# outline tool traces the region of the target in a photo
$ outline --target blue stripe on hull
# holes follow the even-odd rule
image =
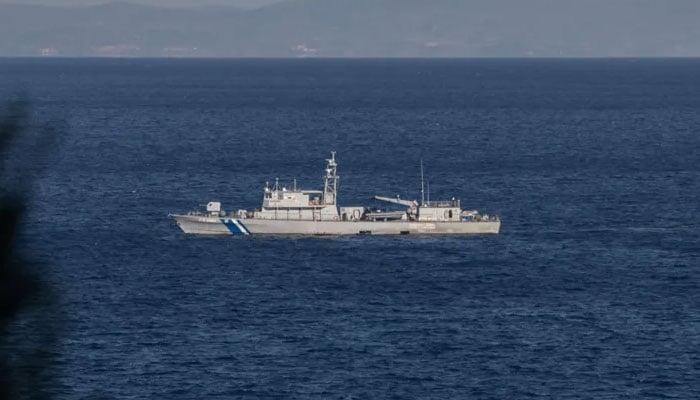
[[[242,227],[246,234],[251,234],[250,228],[249,230],[248,227],[243,224],[242,220],[237,220],[238,224]]]
[[[233,220],[229,219],[220,219],[220,220],[228,229],[233,235],[242,235],[244,234],[234,222]]]

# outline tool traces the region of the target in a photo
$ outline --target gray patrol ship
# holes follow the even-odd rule
[[[475,210],[461,210],[460,200],[436,201],[425,201],[422,166],[421,171],[421,202],[390,197],[375,196],[375,199],[406,207],[403,211],[380,211],[361,206],[337,207],[338,178],[335,152],[332,152],[325,171],[324,190],[297,190],[296,182],[291,190],[280,186],[278,179],[273,187],[265,186],[261,210],[242,210],[226,213],[219,202],[211,201],[206,206],[206,210],[170,215],[186,234],[221,235],[250,235],[254,234],[295,235],[400,235],[417,234],[421,235],[498,234],[500,229],[500,220],[497,216],[481,214]]]

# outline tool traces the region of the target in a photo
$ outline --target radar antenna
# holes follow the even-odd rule
[[[323,204],[328,205],[336,205],[337,189],[337,182],[339,178],[337,175],[337,163],[335,157],[336,152],[332,150],[331,155],[331,159],[327,159],[328,164],[326,170],[325,169],[326,174],[324,177],[324,191]]]

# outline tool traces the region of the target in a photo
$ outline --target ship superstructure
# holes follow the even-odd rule
[[[323,190],[298,190],[295,183],[291,189],[281,186],[277,178],[274,186],[264,185],[262,207],[258,210],[240,210],[228,213],[223,210],[220,202],[208,202],[205,211],[193,211],[186,214],[171,215],[185,233],[194,234],[246,235],[257,234],[307,235],[436,234],[498,234],[500,229],[500,221],[498,217],[479,213],[475,210],[462,210],[460,200],[436,201],[426,201],[423,193],[423,179],[421,179],[421,201],[375,195],[375,199],[404,207],[403,211],[377,211],[364,206],[352,206],[338,207],[337,202],[338,186],[337,161],[333,151],[325,169]]]

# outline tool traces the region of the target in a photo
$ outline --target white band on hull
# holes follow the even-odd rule
[[[498,234],[500,229],[500,221],[446,222],[390,221],[385,222],[359,221],[302,221],[263,219],[251,218],[245,219],[182,215],[172,215],[178,225],[187,234],[222,235],[276,234],[281,235],[348,235],[369,234],[373,235],[430,234],[447,235],[470,234]]]

